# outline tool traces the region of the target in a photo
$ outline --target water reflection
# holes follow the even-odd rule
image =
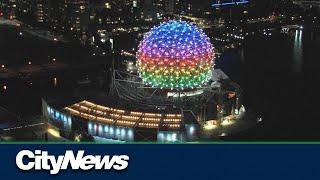
[[[58,82],[56,77],[54,77],[54,87],[56,87]]]
[[[292,70],[295,72],[300,72],[302,71],[302,67],[303,57],[302,58],[303,52],[302,41],[303,31],[301,30],[296,30],[295,35],[294,45],[293,54],[293,65]]]

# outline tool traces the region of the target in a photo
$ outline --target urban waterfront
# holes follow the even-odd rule
[[[17,140],[28,141],[86,141],[123,143],[128,142],[187,143],[214,141],[278,141],[319,140],[320,136],[317,119],[317,98],[319,70],[317,55],[320,48],[320,30],[319,3],[315,1],[287,0],[279,1],[268,1],[223,0],[195,2],[191,0],[181,1],[136,0],[116,1],[102,1],[76,0],[60,1],[4,0],[0,6],[0,139],[7,141]]]
[[[313,116],[311,109],[315,109],[312,105],[314,83],[318,74],[317,65],[314,61],[320,46],[319,29],[312,29],[307,27],[303,30],[292,31],[288,34],[283,34],[276,32],[270,37],[248,37],[240,48],[229,50],[222,54],[220,58],[216,60],[216,67],[221,69],[229,76],[243,87],[245,96],[245,102],[249,110],[264,117],[264,121],[246,132],[229,137],[233,139],[246,140],[262,139],[269,140],[285,140],[309,138],[318,138],[304,131],[302,127],[313,129],[300,120],[304,118]],[[7,79],[1,79],[1,105],[7,109],[25,119],[41,114],[41,98],[48,95],[57,94],[72,94],[79,81],[87,77],[94,79],[100,77],[104,79],[106,86],[100,86],[107,94],[110,76],[108,64],[110,67],[111,57],[102,57],[106,65],[91,68],[81,67],[72,70],[58,69],[44,75],[20,77],[15,77]],[[2,25],[0,34],[1,60],[10,60],[7,64],[18,64],[25,67],[31,59],[33,64],[44,64],[52,62],[48,54],[58,62],[72,64],[80,64],[92,58],[89,54],[79,55],[79,50],[86,48],[72,44],[49,42],[45,40],[19,34],[19,29]],[[300,126],[302,133],[296,133]],[[31,106],[27,105],[32,102]]]
[[[258,108],[254,110],[262,113],[265,119],[259,127],[251,131],[258,136],[253,136],[249,130],[248,134],[238,137],[243,138],[266,140],[318,140],[317,127],[319,124],[316,119],[317,106],[315,105],[317,101],[315,93],[318,88],[315,84],[319,79],[319,64],[315,61],[319,47],[319,29],[313,30],[306,27],[303,31],[294,31],[289,35],[284,35],[276,34],[266,40],[253,40],[254,44],[248,43],[246,47],[244,68],[245,72],[244,85],[246,98],[251,107]]]

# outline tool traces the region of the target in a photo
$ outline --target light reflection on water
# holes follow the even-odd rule
[[[302,71],[303,59],[303,46],[302,42],[303,32],[302,30],[296,30],[295,35],[293,51],[293,57],[292,70],[295,72],[300,72]]]
[[[58,81],[56,77],[54,77],[54,84],[53,82],[54,86],[55,87],[56,87],[58,83]]]

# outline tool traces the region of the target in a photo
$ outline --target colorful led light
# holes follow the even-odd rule
[[[184,21],[169,21],[154,28],[144,36],[143,40],[140,43],[137,54],[139,73],[144,83],[153,87],[175,90],[182,90],[200,87],[209,81],[211,77],[211,71],[213,66],[214,56],[213,47],[208,38],[201,29]]]

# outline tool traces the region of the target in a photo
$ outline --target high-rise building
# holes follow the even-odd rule
[[[143,13],[143,0],[107,0],[102,3],[101,2],[97,3],[90,3],[89,8],[90,19],[91,23],[95,23],[98,26],[102,26],[107,25],[114,26],[122,24],[131,24],[135,23],[141,19],[142,19]]]
[[[39,25],[43,26],[50,27],[51,22],[52,18],[51,15],[53,11],[52,8],[52,2],[54,2],[54,0],[18,0],[17,3],[17,19],[27,24],[35,25]]]
[[[150,21],[152,21],[154,18],[154,11],[153,7],[152,0],[145,0],[144,2],[143,9],[144,19]]]
[[[130,13],[134,19],[132,20],[135,21],[140,21],[138,20],[142,19],[143,15],[143,0],[127,0],[127,2],[129,2]]]
[[[0,5],[0,15],[6,17],[4,18],[12,19],[16,19],[17,2],[17,0],[1,0]]]
[[[33,5],[33,1],[31,0],[18,0],[17,3],[17,9],[16,13],[17,19],[24,22],[28,24],[32,24],[31,23],[34,19]]]
[[[190,16],[199,17],[205,17],[212,12],[212,6],[211,8],[212,1],[207,1],[189,0],[176,0],[175,3],[175,7],[174,12],[177,14]]]
[[[145,20],[153,20],[162,19],[165,15],[172,14],[174,13],[175,3],[176,0],[145,0],[144,3],[144,16]]]
[[[36,23],[48,25],[50,23],[51,19],[51,1],[49,0],[34,0],[34,9],[35,21]]]
[[[175,3],[175,0],[165,0],[165,13],[169,14],[173,14],[174,13],[174,9],[175,5],[174,7]]]
[[[51,18],[53,29],[55,29],[59,31],[71,34],[75,36],[78,35],[83,35],[86,31],[88,27],[89,19],[89,14],[87,9],[88,7],[88,1],[84,0],[51,0]]]
[[[174,13],[179,14],[184,14],[185,10],[186,12],[187,6],[187,2],[184,0],[175,0],[174,4],[175,8],[174,9]]]
[[[247,19],[248,11],[248,7],[249,1],[245,0],[232,0],[234,1],[226,0],[215,0],[212,5],[213,13],[213,18],[216,20],[223,21],[227,23],[235,23],[239,22],[243,23]]]

